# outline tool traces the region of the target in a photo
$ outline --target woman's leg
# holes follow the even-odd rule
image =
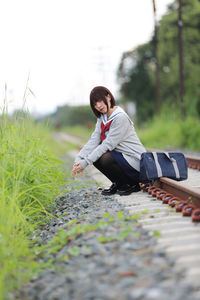
[[[117,163],[110,153],[111,152],[107,152],[101,156],[94,164],[94,166],[106,176],[112,183],[116,183],[118,187],[122,186],[125,184],[129,184],[133,185],[134,184],[133,180],[128,177],[122,169]]]

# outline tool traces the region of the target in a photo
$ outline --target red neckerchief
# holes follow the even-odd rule
[[[106,137],[106,136],[105,132],[109,130],[112,122],[112,119],[111,121],[107,123],[106,122],[105,126],[103,122],[101,122],[101,135],[100,136],[102,142]]]

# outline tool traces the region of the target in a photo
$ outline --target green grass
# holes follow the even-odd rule
[[[0,186],[0,290],[0,300],[5,299],[5,295],[11,290],[19,287],[42,268],[35,260],[35,255],[31,246],[30,238],[33,234],[34,229],[38,228],[41,224],[47,221],[51,216],[46,209],[54,205],[54,197],[60,194],[60,188],[64,181],[64,173],[62,169],[62,162],[58,160],[50,148],[49,143],[51,134],[48,129],[36,124],[27,116],[24,118],[21,117],[10,120],[4,112],[0,119]]]
[[[71,241],[76,240],[79,235],[86,234],[91,231],[96,232],[96,239],[101,243],[113,242],[119,240],[121,241],[125,239],[131,234],[136,238],[140,237],[141,233],[135,232],[131,232],[136,225],[137,219],[140,217],[137,215],[130,216],[124,215],[124,211],[119,211],[114,215],[114,217],[110,218],[110,213],[106,213],[101,217],[99,221],[92,223],[82,222],[80,225],[80,220],[76,219],[72,219],[66,224],[64,229],[60,229],[55,236],[44,245],[39,247],[40,248],[35,248],[35,252],[38,253],[44,257],[47,257],[47,254],[54,254],[59,252],[62,247],[68,245],[68,254],[64,257],[61,258],[61,260],[69,260],[71,256],[77,256],[83,252],[81,251],[88,251],[91,249],[86,245],[81,245],[72,247]],[[111,226],[118,230],[112,235],[107,236],[106,229]],[[55,261],[52,261],[52,257],[46,262],[50,266],[55,267]],[[98,233],[103,234],[98,237]],[[117,224],[113,224],[114,221]]]
[[[186,121],[181,124],[181,138],[180,136],[181,142],[181,147],[196,151],[200,151],[200,120],[199,120],[192,118],[187,118]]]
[[[158,148],[175,147],[179,147],[180,145],[181,125],[180,121],[175,122],[172,120],[165,120],[161,118],[161,119],[157,118],[159,119],[154,119],[153,121],[148,123],[143,129],[138,129],[137,131],[140,138],[142,142],[145,146],[147,148]]]
[[[143,128],[135,128],[142,142],[147,149],[178,148],[196,151],[200,151],[200,138],[199,140],[200,132],[200,121],[196,119],[187,117],[183,122],[180,118],[167,115],[163,115],[159,118],[155,118],[150,122],[146,124]]]

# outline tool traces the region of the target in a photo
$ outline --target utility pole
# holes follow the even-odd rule
[[[160,105],[161,107],[160,100],[160,78],[159,67],[158,50],[158,28],[156,12],[156,7],[155,0],[151,0],[153,1],[154,22],[154,35],[153,42],[154,48],[155,66],[155,90],[156,108],[157,114],[160,115]]]
[[[185,114],[184,103],[184,85],[183,66],[183,56],[182,37],[182,29],[183,25],[182,18],[182,0],[179,0],[178,15],[178,41],[179,59],[179,89],[180,103],[180,107],[182,119],[184,119]]]

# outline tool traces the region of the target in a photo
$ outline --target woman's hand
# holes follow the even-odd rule
[[[83,171],[83,168],[79,162],[75,163],[74,163],[72,171],[72,174],[76,175],[75,176],[79,174],[82,175]]]

